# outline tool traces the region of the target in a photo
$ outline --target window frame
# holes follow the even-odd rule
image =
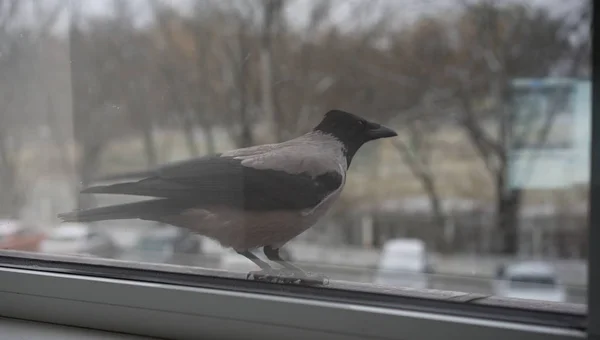
[[[246,280],[243,273],[162,264],[140,263],[66,255],[40,254],[15,251],[0,251],[0,316],[17,318],[149,336],[194,339],[200,336],[238,338],[244,335],[266,339],[280,339],[285,332],[286,338],[323,338],[356,339],[365,338],[398,339],[397,332],[402,331],[401,339],[440,339],[446,334],[460,334],[467,337],[491,339],[515,335],[520,339],[585,339],[585,309],[582,305],[510,299],[467,293],[402,288],[392,289],[366,284],[332,281],[329,288],[322,288],[264,283]],[[236,326],[215,328],[214,324],[233,320]],[[162,325],[161,320],[170,320],[166,326]]]
[[[231,338],[292,339],[328,338],[333,339],[446,339],[455,337],[465,339],[502,339],[509,337],[528,340],[579,339],[600,340],[600,247],[595,247],[600,241],[600,155],[593,150],[600,150],[600,120],[598,87],[592,81],[592,124],[589,232],[589,275],[587,317],[580,315],[582,322],[580,329],[569,328],[567,324],[535,325],[526,315],[563,315],[566,321],[570,315],[583,312],[578,307],[565,304],[519,301],[469,294],[427,290],[385,289],[367,285],[333,282],[339,289],[323,289],[243,281],[239,275],[218,271],[209,271],[179,266],[153,265],[154,271],[142,268],[138,264],[113,262],[96,258],[82,258],[55,255],[0,251],[0,316],[157,337],[192,339],[207,337]],[[495,310],[515,312],[506,320],[500,320],[487,313]],[[597,52],[592,49],[594,64],[598,58]],[[216,275],[220,277],[196,276],[201,273]],[[593,67],[593,80],[597,79],[597,68]],[[596,34],[592,34],[594,46],[597,41]],[[451,315],[453,310],[464,313]]]
[[[597,7],[592,1],[591,5],[592,9],[591,32],[592,46],[591,50],[592,56],[591,60],[592,64],[591,103],[591,130],[590,163],[589,210],[588,216],[589,220],[588,229],[589,236],[588,269],[588,298],[587,302],[588,310],[588,339],[593,340],[600,340],[600,246],[600,203],[600,92],[600,88],[597,82],[600,76],[598,64],[600,59],[600,52],[593,47],[599,46],[600,38],[596,31],[594,23],[597,17]]]

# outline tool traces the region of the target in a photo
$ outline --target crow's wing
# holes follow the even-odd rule
[[[192,201],[198,206],[222,205],[252,210],[303,209],[314,207],[333,191],[341,186],[343,179],[342,174],[334,169],[316,176],[305,173],[291,173],[281,170],[258,168],[242,165],[243,160],[217,155],[177,163],[160,168],[153,175],[139,181],[87,188],[82,193],[100,193],[123,194],[149,196],[178,199]]]

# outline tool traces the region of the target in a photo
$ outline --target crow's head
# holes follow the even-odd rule
[[[363,118],[354,114],[340,110],[329,110],[321,121],[313,130],[330,135],[338,139],[344,146],[348,157],[351,159],[353,156],[364,143],[377,139],[397,136],[396,132],[389,128]]]

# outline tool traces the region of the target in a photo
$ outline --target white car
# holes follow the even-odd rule
[[[566,290],[560,283],[557,277],[555,270],[551,264],[539,261],[528,261],[515,264],[511,264],[502,269],[498,274],[498,278],[494,285],[495,295],[503,297],[560,302],[566,301]]]
[[[374,283],[383,285],[410,288],[424,289],[429,287],[429,282],[428,277],[429,267],[426,249],[424,242],[418,239],[394,239],[386,242],[383,248],[377,270],[375,274]]]
[[[86,255],[110,258],[114,258],[118,252],[118,248],[112,239],[104,232],[96,230],[85,224],[75,223],[63,223],[50,231],[45,239],[40,243],[39,252]]]

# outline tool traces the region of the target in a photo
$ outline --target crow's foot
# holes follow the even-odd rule
[[[276,283],[291,283],[296,284],[319,285],[324,285],[328,284],[329,280],[326,276],[316,273],[309,273],[280,269],[282,270],[274,269],[267,270],[253,271],[248,273],[247,278],[257,281]]]

